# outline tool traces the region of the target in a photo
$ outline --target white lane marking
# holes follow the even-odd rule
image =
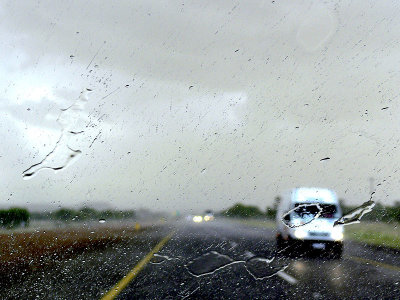
[[[247,250],[246,250],[243,255],[245,259],[249,259],[257,255],[255,255],[255,254]]]
[[[288,282],[292,284],[297,284],[298,280],[293,277],[282,271],[278,271],[280,272],[277,272],[277,275]]]
[[[234,248],[238,245],[236,242],[232,241],[230,241],[231,248],[229,250],[233,249]]]

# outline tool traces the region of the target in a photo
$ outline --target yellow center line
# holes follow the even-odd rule
[[[355,256],[347,256],[347,258],[358,262],[365,263],[373,265],[377,267],[381,267],[395,271],[400,271],[400,267],[398,266],[388,264],[372,260]]]
[[[159,242],[138,264],[123,278],[111,289],[100,299],[103,300],[110,300],[115,298],[139,273],[147,264],[151,259],[156,252],[160,251],[163,246],[170,240],[174,233],[174,231],[172,231]]]

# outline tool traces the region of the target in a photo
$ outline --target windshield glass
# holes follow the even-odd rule
[[[2,0],[0,7],[0,286],[0,299],[396,299],[400,296],[400,89],[400,2],[368,0],[301,0],[238,1],[194,0],[83,0]]]

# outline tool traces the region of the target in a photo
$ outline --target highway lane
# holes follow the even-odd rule
[[[0,298],[9,299],[21,298],[30,299],[99,299],[103,296],[137,265],[160,241],[173,231],[173,235],[156,254],[120,292],[117,299],[309,299],[395,299],[400,297],[400,254],[393,252],[377,249],[350,242],[345,245],[344,257],[340,260],[324,257],[317,253],[299,258],[277,255],[274,242],[274,233],[272,229],[250,227],[222,220],[197,224],[186,222],[171,223],[140,234],[130,242],[111,246],[107,248],[83,253],[64,261],[60,261],[50,266],[25,275],[17,282],[0,292]]]

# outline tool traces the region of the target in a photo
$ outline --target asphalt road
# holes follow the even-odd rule
[[[343,259],[333,259],[316,252],[299,258],[276,254],[273,230],[265,228],[256,228],[220,220],[211,222],[197,224],[183,221],[158,227],[140,234],[130,242],[110,246],[106,248],[82,253],[66,260],[56,262],[46,267],[22,276],[11,285],[4,286],[0,291],[0,299],[100,299],[136,266],[138,275],[127,283],[126,287],[119,289],[117,299],[400,299],[400,253],[382,250],[350,242],[345,243]],[[163,238],[165,244],[147,264],[137,265]],[[164,238],[174,232],[170,239]]]

